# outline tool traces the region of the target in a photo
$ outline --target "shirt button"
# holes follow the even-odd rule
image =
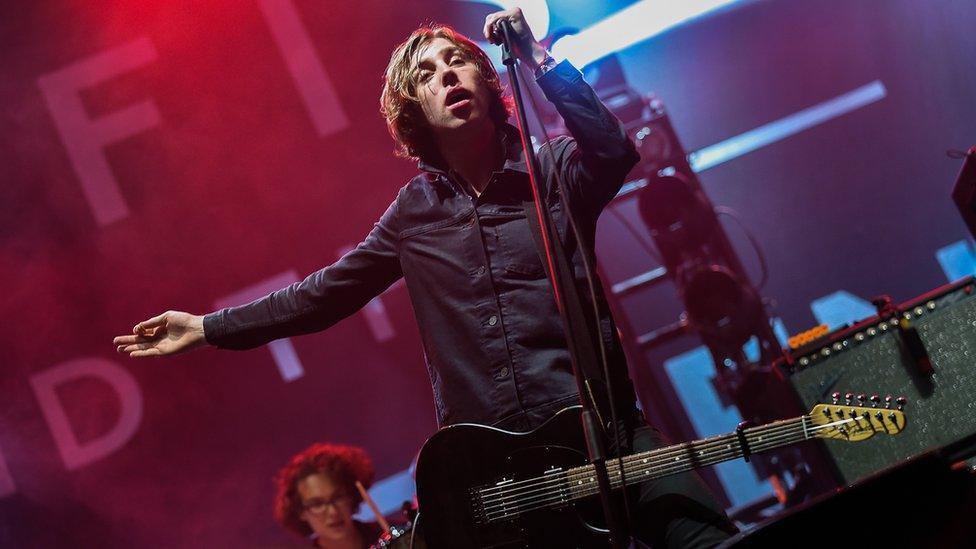
[[[479,266],[476,271],[476,274],[479,275],[483,275],[486,271],[486,270],[485,266]]]
[[[493,315],[489,317],[488,321],[488,325],[491,326],[495,326],[498,322],[498,317],[495,315]]]
[[[509,368],[507,367],[501,367],[496,373],[494,377],[495,380],[499,380],[499,381],[505,378],[509,375]]]

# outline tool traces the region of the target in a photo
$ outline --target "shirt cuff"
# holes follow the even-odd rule
[[[224,329],[222,320],[221,311],[216,311],[205,315],[203,321],[204,337],[208,344],[215,346],[218,345],[214,342],[223,335]]]
[[[534,71],[534,75],[536,79],[541,77],[555,67],[557,63],[555,59],[547,52],[543,61],[538,65]]]
[[[567,60],[563,60],[535,80],[547,95],[550,92],[559,92],[571,87],[578,85],[583,79],[582,73]]]

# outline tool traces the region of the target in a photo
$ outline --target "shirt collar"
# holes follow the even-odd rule
[[[502,170],[528,173],[523,153],[523,149],[519,130],[514,126],[506,122],[501,128],[501,137],[503,149],[505,152],[505,161]],[[424,172],[447,177],[449,170],[440,158],[427,160],[419,160],[418,165],[418,169]]]
[[[528,173],[528,171],[524,156],[520,131],[513,125],[506,123],[502,129],[502,142],[505,153],[505,160],[503,170],[508,170]]]

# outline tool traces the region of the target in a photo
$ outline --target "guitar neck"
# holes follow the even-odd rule
[[[843,405],[816,405],[809,414],[756,427],[745,428],[728,434],[670,446],[606,461],[606,466],[611,488],[617,488],[711,465],[815,438],[824,438],[858,442],[877,434],[897,435],[905,428],[905,416],[900,407],[896,409],[858,406],[847,402]],[[541,476],[517,481],[509,480],[472,489],[472,503],[477,520],[486,523],[510,519],[534,510],[557,507],[598,493],[598,483],[593,464],[563,470],[555,467]]]
[[[626,486],[719,463],[814,438],[810,416],[804,416],[744,429],[741,434],[733,433],[670,446],[627,456],[620,460],[612,458],[605,463],[612,488],[620,487],[622,477]],[[594,465],[586,465],[566,471],[564,496],[568,499],[573,500],[591,496],[598,492]],[[624,467],[622,476],[620,466],[621,460]]]

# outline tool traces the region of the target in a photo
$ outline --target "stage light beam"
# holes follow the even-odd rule
[[[642,0],[615,13],[574,35],[567,36],[556,43],[553,47],[553,55],[558,59],[567,59],[578,67],[583,67],[603,57],[648,39],[686,22],[714,11],[747,1],[748,0],[691,0],[679,2],[670,2]]]
[[[688,160],[695,172],[700,172],[796,134],[885,98],[888,92],[882,82],[877,80],[832,99],[802,110],[788,116],[691,153]]]

